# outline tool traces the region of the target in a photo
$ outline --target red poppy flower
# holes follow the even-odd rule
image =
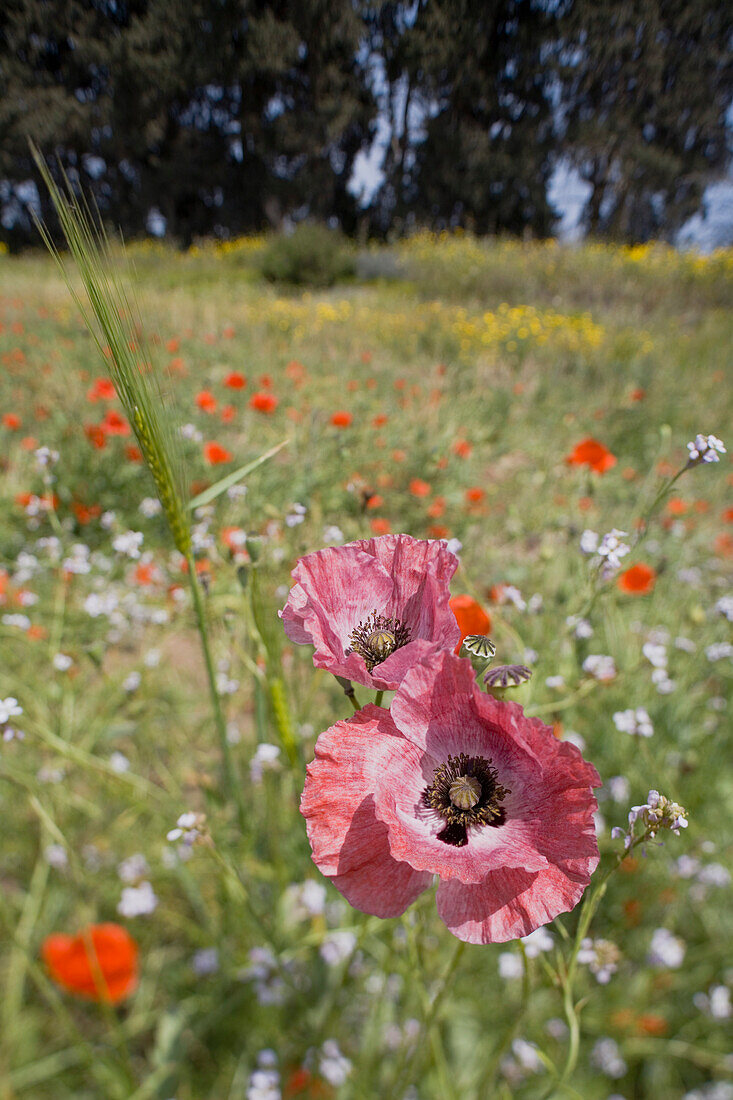
[[[217,401],[210,391],[205,390],[199,392],[194,399],[196,404],[203,412],[212,413],[217,409]]]
[[[129,444],[125,446],[125,455],[129,462],[140,463],[143,461],[143,456],[140,448],[133,444]]]
[[[352,414],[347,411],[342,410],[335,413],[331,416],[330,421],[331,425],[341,428],[349,427],[352,424],[353,420]]]
[[[116,923],[104,923],[90,926],[76,936],[53,934],[44,939],[41,951],[42,957],[54,981],[68,991],[91,1000],[117,1003],[131,994],[138,984],[138,946],[126,930]]]
[[[628,594],[641,595],[650,593],[654,587],[657,575],[653,568],[643,563],[637,563],[621,573],[617,579],[617,585],[620,590]]]
[[[225,387],[236,390],[240,390],[246,387],[247,381],[246,377],[239,372],[234,371],[229,373],[225,378],[223,383]]]
[[[413,478],[409,484],[409,491],[414,496],[420,498],[428,496],[432,490],[429,483],[419,478]]]
[[[452,446],[453,452],[459,457],[466,459],[472,454],[472,445],[464,439],[458,439]]]
[[[616,465],[617,459],[603,444],[592,438],[587,438],[578,444],[565,460],[568,465],[583,465],[600,474],[604,473]]]
[[[556,741],[551,728],[525,715],[519,705],[498,701],[478,688],[469,662],[450,653],[426,649],[424,659],[405,672],[389,711],[370,705],[320,735],[307,776],[301,804],[315,863],[354,907],[381,917],[399,916],[438,875],[437,912],[454,936],[471,943],[501,942],[524,936],[577,905],[599,860],[593,817],[597,804],[591,789],[601,784],[597,772],[571,743]]]
[[[260,391],[254,394],[250,400],[250,407],[264,414],[271,414],[277,408],[278,402],[278,398],[274,395],[270,393]]]
[[[431,518],[439,518],[444,515],[446,508],[446,501],[444,497],[439,496],[434,498],[427,510],[427,515]]]
[[[91,403],[95,403],[101,400],[111,400],[117,395],[113,384],[111,380],[107,378],[97,378],[87,392],[87,400]]]
[[[2,425],[10,430],[18,430],[21,426],[21,419],[16,413],[7,413],[2,415]]]
[[[293,571],[294,582],[281,615],[286,634],[297,644],[314,644],[314,665],[377,690],[393,690],[413,663],[423,641],[440,648],[454,648],[458,638],[458,627],[449,606],[449,582],[459,562],[442,542],[415,539],[406,534],[386,535],[337,547],[329,547],[301,558]]]
[[[484,496],[484,490],[478,487],[473,487],[465,490],[465,496],[468,503],[477,503],[483,500]]]
[[[371,420],[372,427],[378,428],[384,426],[388,421],[388,416],[385,414],[378,414]]]
[[[636,388],[631,391],[630,397],[633,402],[640,402],[646,398],[646,391],[642,388]]]
[[[204,444],[204,456],[206,461],[211,465],[216,465],[230,462],[232,459],[232,453],[220,444],[212,441]]]
[[[488,634],[491,629],[491,620],[488,614],[474,598],[468,595],[458,595],[450,598],[449,605],[455,617],[461,632],[461,638],[455,650],[457,655],[466,636],[474,634]]]
[[[127,420],[122,414],[115,410],[108,410],[105,414],[100,426],[107,435],[121,436],[125,437],[131,435],[131,429]]]
[[[97,449],[104,449],[107,444],[107,437],[102,425],[87,425],[84,429],[85,434],[92,445]]]
[[[236,415],[236,408],[232,405],[225,405],[220,412],[220,418],[223,423],[229,423],[233,421]]]

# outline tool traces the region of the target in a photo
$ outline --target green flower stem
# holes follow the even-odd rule
[[[191,591],[206,669],[212,707],[224,765],[226,786],[236,808],[239,827],[243,833],[246,828],[246,813],[242,786],[237,775],[230,744],[227,738],[226,726],[219,693],[217,688],[215,671],[209,641],[205,610],[201,592],[201,586],[197,576],[193,553],[189,552],[187,556],[189,584]]]
[[[376,692],[375,699],[375,706],[380,707],[382,706],[382,704],[384,693],[383,689]]]

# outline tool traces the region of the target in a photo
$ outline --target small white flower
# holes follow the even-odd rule
[[[49,865],[57,870],[64,870],[68,865],[68,855],[65,848],[59,844],[50,844],[44,850],[44,857]]]
[[[654,731],[650,717],[644,708],[640,707],[635,709],[629,709],[613,714],[613,721],[619,731],[636,736],[651,737]]]
[[[112,546],[115,551],[131,558],[136,559],[140,557],[140,549],[144,538],[143,533],[130,530],[116,535],[113,539]]]
[[[352,1071],[352,1062],[342,1054],[335,1040],[326,1040],[323,1044],[319,1061],[319,1070],[322,1077],[334,1088],[338,1088],[345,1084]]]
[[[124,754],[118,751],[115,751],[110,755],[109,762],[111,768],[118,774],[122,774],[130,770],[130,761]]]
[[[693,996],[693,1002],[698,1009],[705,1012],[715,1019],[729,1019],[733,1014],[730,991],[725,985],[713,985],[707,993],[698,993]]]
[[[262,782],[263,775],[264,771],[277,770],[280,766],[280,747],[267,743],[262,743],[257,746],[255,753],[250,762],[250,776],[253,783],[258,784]]]
[[[23,708],[18,704],[18,700],[14,697],[8,697],[4,699],[0,699],[0,725],[6,724],[11,718],[20,716],[23,712]]]
[[[582,553],[589,554],[595,553],[598,549],[599,543],[599,534],[587,528],[582,534],[580,540],[580,546]]]
[[[67,671],[73,664],[73,659],[68,655],[61,653],[56,653],[52,659],[52,666],[58,671]]]
[[[463,544],[458,539],[454,537],[447,540],[446,545],[447,549],[456,556],[459,556],[460,552],[463,548]]]
[[[128,693],[132,693],[137,690],[140,686],[142,678],[140,672],[136,671],[132,671],[125,679],[122,684],[123,690]]]
[[[36,460],[37,468],[42,469],[47,468],[55,464],[59,459],[59,452],[51,449],[46,446],[41,446],[35,450],[34,455]]]
[[[724,616],[729,621],[733,621],[733,595],[727,595],[718,599],[715,605],[715,611]]]
[[[602,682],[614,679],[616,675],[616,668],[612,657],[607,655],[590,654],[586,657],[582,665],[582,669],[587,673],[596,679]]]
[[[26,615],[18,614],[3,614],[1,622],[5,625],[15,627],[26,632],[32,626],[31,621]]]
[[[725,642],[708,645],[705,650],[705,655],[709,661],[714,662],[733,656],[733,644]]]
[[[591,637],[594,632],[593,628],[588,620],[578,616],[572,615],[567,617],[565,621],[568,628],[572,630],[575,637],[579,639],[586,639]]]
[[[197,429],[195,425],[189,423],[180,427],[180,435],[184,438],[192,441],[198,443],[202,442],[203,438],[201,432]]]
[[[120,880],[126,884],[134,884],[147,877],[150,872],[150,868],[144,855],[140,853],[136,853],[119,863],[117,870]]]
[[[551,950],[554,945],[554,940],[552,935],[545,926],[540,926],[525,937],[521,937],[521,941],[524,946],[526,954],[528,958],[533,958],[544,952]]]
[[[157,498],[151,497],[146,497],[140,502],[139,509],[143,516],[150,518],[159,514],[162,512],[162,507],[161,503]]]
[[[498,959],[498,969],[500,977],[505,980],[513,980],[521,978],[523,971],[523,966],[522,961],[519,955],[513,952],[500,952]]]
[[[546,678],[545,683],[548,688],[555,689],[560,689],[565,686],[565,680],[563,676],[558,674]]]
[[[320,955],[329,966],[335,966],[349,958],[356,946],[357,942],[355,934],[348,930],[337,930],[331,932],[324,938],[319,951]]]
[[[684,942],[665,928],[658,928],[653,933],[647,958],[650,965],[666,967],[672,969],[678,969],[682,964],[686,950]]]
[[[598,1039],[592,1049],[590,1059],[592,1064],[609,1078],[616,1079],[623,1077],[627,1071],[627,1065],[621,1055],[620,1049],[616,1041],[609,1037]]]
[[[142,882],[137,886],[128,886],[123,889],[120,902],[117,907],[117,912],[122,916],[128,918],[148,915],[155,911],[158,904],[158,900],[149,882]]]

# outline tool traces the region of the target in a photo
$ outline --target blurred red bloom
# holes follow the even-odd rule
[[[251,408],[262,413],[271,414],[276,408],[278,404],[278,398],[271,393],[263,392],[257,392],[252,397],[249,403]]]
[[[472,445],[464,439],[458,439],[452,446],[452,451],[459,457],[466,459],[472,454]]]
[[[223,384],[230,389],[240,390],[246,387],[247,381],[246,377],[239,372],[234,371],[229,373],[225,378]]]
[[[390,533],[391,529],[391,524],[386,518],[380,517],[376,517],[370,521],[370,528],[374,535],[378,536],[382,536]]]
[[[87,425],[84,429],[85,434],[89,440],[96,449],[104,449],[107,444],[107,437],[102,425]]]
[[[212,441],[204,444],[204,456],[206,461],[211,465],[216,465],[226,463],[232,460],[232,453],[217,442]]]
[[[431,493],[432,489],[429,483],[419,478],[413,478],[409,484],[409,490],[412,495],[419,498],[426,497]]]
[[[465,496],[468,503],[477,503],[483,500],[484,496],[484,490],[478,487],[473,487],[465,490]]]
[[[604,473],[616,465],[617,459],[601,442],[589,437],[579,443],[565,460],[568,465],[583,465],[600,474]]]
[[[371,423],[373,427],[378,428],[384,426],[388,421],[388,416],[385,414],[378,414],[373,418]]]
[[[125,448],[125,454],[129,462],[139,463],[143,461],[143,455],[139,448],[133,444],[128,444]]]
[[[353,420],[352,414],[347,411],[342,410],[334,413],[330,419],[330,424],[336,427],[343,428],[349,427],[352,424]]]
[[[54,981],[68,991],[95,1001],[120,1002],[133,992],[138,983],[138,948],[134,940],[122,926],[114,923],[105,923],[90,926],[75,936],[60,933],[47,936],[41,947],[42,957]]]
[[[131,429],[127,420],[122,414],[115,410],[108,410],[105,415],[100,425],[107,435],[129,436],[131,433]]]
[[[117,395],[113,384],[110,379],[104,377],[102,378],[97,378],[87,392],[86,397],[90,403],[95,403],[101,400],[111,400]]]
[[[18,430],[21,426],[21,419],[16,413],[5,413],[2,417],[2,425],[10,430]]]
[[[642,388],[636,388],[631,391],[630,397],[632,401],[636,402],[640,402],[646,398],[646,391]]]
[[[457,621],[462,636],[454,652],[458,654],[465,637],[474,634],[488,634],[491,629],[491,621],[490,617],[477,601],[468,594],[453,596],[448,603]]]
[[[229,423],[234,420],[237,411],[233,405],[225,405],[220,412],[220,418],[223,423]]]
[[[217,402],[211,391],[204,390],[199,392],[194,399],[196,404],[203,412],[212,413],[216,410]]]
[[[617,585],[620,590],[629,594],[640,595],[647,594],[653,590],[657,575],[653,568],[643,563],[637,563],[621,573],[617,580]]]

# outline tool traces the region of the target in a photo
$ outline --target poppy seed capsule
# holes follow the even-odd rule
[[[460,809],[467,810],[472,809],[480,800],[482,789],[480,781],[475,776],[458,776],[451,784],[449,791],[449,797],[454,806]]]
[[[396,640],[394,634],[387,630],[379,629],[372,632],[366,641],[365,646],[374,659],[376,664],[388,658],[396,647]]]

